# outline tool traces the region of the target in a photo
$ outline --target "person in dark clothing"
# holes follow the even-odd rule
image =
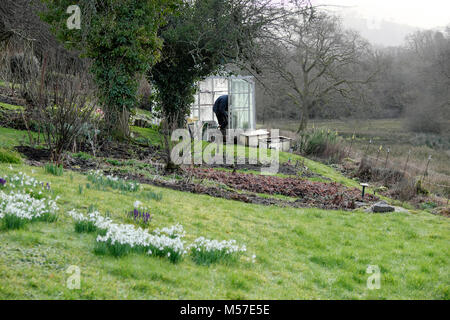
[[[225,135],[225,130],[227,129],[228,125],[228,95],[223,95],[218,98],[215,102],[213,107],[213,111],[217,117],[222,134]]]

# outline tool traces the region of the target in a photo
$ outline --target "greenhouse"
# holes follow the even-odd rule
[[[195,103],[191,106],[190,121],[193,122],[208,123],[211,125],[219,123],[213,111],[213,107],[216,100],[221,96],[228,95],[228,109],[229,129],[255,130],[256,126],[255,101],[255,87],[254,78],[250,76],[233,76],[231,77],[210,77],[206,79],[198,84],[198,91],[195,96]]]

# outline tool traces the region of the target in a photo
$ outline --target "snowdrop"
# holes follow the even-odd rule
[[[167,257],[173,262],[178,262],[186,252],[184,243],[181,233],[183,229],[181,225],[174,226],[166,230],[178,230],[178,236],[174,238],[162,233],[156,234],[149,233],[147,229],[143,229],[130,224],[119,224],[115,223],[109,218],[103,216],[97,211],[85,215],[80,213],[75,210],[72,210],[67,213],[76,221],[75,229],[79,228],[80,232],[100,230],[105,230],[104,235],[101,234],[97,236],[96,241],[98,246],[96,251],[109,252],[117,256],[125,254],[132,250],[143,252],[155,256]],[[95,227],[95,228],[90,227],[89,224]]]
[[[166,256],[173,262],[178,261],[186,251],[184,249],[184,243],[181,238],[171,238],[165,235],[158,235],[150,234],[147,229],[137,228],[133,225],[125,224],[117,224],[111,223],[104,236],[100,235],[96,238],[97,243],[101,243],[111,251],[111,253],[119,255],[124,254],[131,250],[135,249],[139,251],[143,251],[150,255],[154,255],[163,257]]]
[[[90,212],[87,216],[75,210],[72,210],[67,213],[75,222],[75,230],[78,232],[91,232],[99,230],[107,230],[112,223],[111,219],[103,216],[97,211]]]
[[[51,188],[49,183],[45,183],[41,181],[39,181],[33,177],[31,177],[22,172],[19,172],[19,173],[9,177],[10,178],[5,178],[10,182],[9,186],[14,189],[35,188],[39,187],[44,190],[50,190]]]
[[[185,232],[182,225],[178,224],[170,227],[166,227],[161,229],[156,229],[152,232],[158,235],[166,235],[171,238],[181,238],[185,236]]]
[[[208,264],[216,262],[220,260],[231,260],[237,258],[241,254],[246,251],[246,247],[237,245],[235,240],[222,241],[214,240],[207,239],[203,237],[198,237],[188,248],[192,257],[194,261],[200,264]]]
[[[202,250],[209,251],[224,251],[228,254],[236,253],[241,252],[247,251],[245,245],[241,247],[237,246],[235,240],[231,240],[227,241],[226,240],[220,241],[207,239],[203,237],[198,237],[194,242],[189,248]]]
[[[127,181],[116,176],[112,175],[104,175],[103,171],[97,170],[91,170],[88,174],[88,180],[95,184],[103,186],[108,186],[114,189],[118,189],[122,191],[128,191],[133,192],[138,191],[140,186],[139,183],[131,181]]]
[[[50,222],[55,221],[58,209],[58,207],[55,200],[49,199],[37,199],[26,193],[20,192],[12,192],[8,194],[0,191],[0,219],[4,219],[4,223],[9,224],[11,228],[16,228],[22,226],[27,222],[34,220],[42,220]]]

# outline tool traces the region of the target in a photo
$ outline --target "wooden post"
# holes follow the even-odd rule
[[[408,164],[411,152],[411,149],[410,151],[409,149],[408,154],[405,164],[403,172],[403,176],[404,175],[406,174],[407,164]]]
[[[379,157],[381,151],[383,147],[382,146],[381,144],[378,150],[377,155],[377,156],[375,164],[375,168],[376,167]]]
[[[423,174],[422,182],[425,182],[425,176],[428,175],[428,169],[430,162],[432,158],[432,157],[433,156],[429,155],[427,163],[425,170]]]
[[[367,149],[366,147],[365,153],[367,156],[371,143],[372,145],[372,139],[370,139],[368,144],[367,145]]]
[[[351,157],[350,156],[352,150],[352,146],[355,139],[355,132],[354,132],[351,139],[351,143],[347,154],[347,157]]]
[[[387,153],[385,163],[384,169],[385,168],[386,170],[387,166],[388,160],[390,152],[390,148],[388,146],[387,151]]]

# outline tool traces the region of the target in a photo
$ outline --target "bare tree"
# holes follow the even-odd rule
[[[46,9],[41,0],[2,0],[0,7],[0,42],[21,42],[26,41],[32,43],[35,53],[39,59],[47,52],[49,48],[58,48],[62,50],[61,46],[53,35],[51,34],[49,26],[41,20],[38,14]]]
[[[22,91],[28,103],[27,110],[31,120],[35,121],[44,135],[44,139],[51,152],[52,160],[58,163],[62,161],[63,152],[70,149],[78,136],[82,133],[85,124],[89,122],[95,108],[95,88],[89,75],[87,61],[75,60],[70,62],[57,51],[48,54],[48,58],[42,66],[38,77],[28,81],[29,77],[24,77],[21,85]],[[23,65],[22,69],[27,70],[27,65]],[[25,63],[31,59],[24,59]]]
[[[442,120],[450,117],[450,31],[448,28],[446,33],[434,31],[419,31],[409,36],[408,40],[408,48],[414,63],[413,68],[414,76],[414,80],[411,87],[415,98],[408,111],[408,124],[410,129],[414,131],[440,133],[442,125]]]
[[[310,111],[314,108],[325,103],[332,93],[337,93],[348,98],[357,91],[357,86],[367,83],[373,77],[369,76],[364,79],[359,79],[355,76],[362,73],[355,71],[363,65],[363,58],[367,57],[370,45],[356,33],[351,31],[343,30],[338,19],[317,11],[313,16],[297,15],[292,15],[284,21],[283,27],[279,32],[278,36],[271,39],[265,39],[263,46],[262,64],[265,71],[277,75],[279,82],[284,84],[285,92],[291,100],[301,111],[300,131],[306,128]]]

